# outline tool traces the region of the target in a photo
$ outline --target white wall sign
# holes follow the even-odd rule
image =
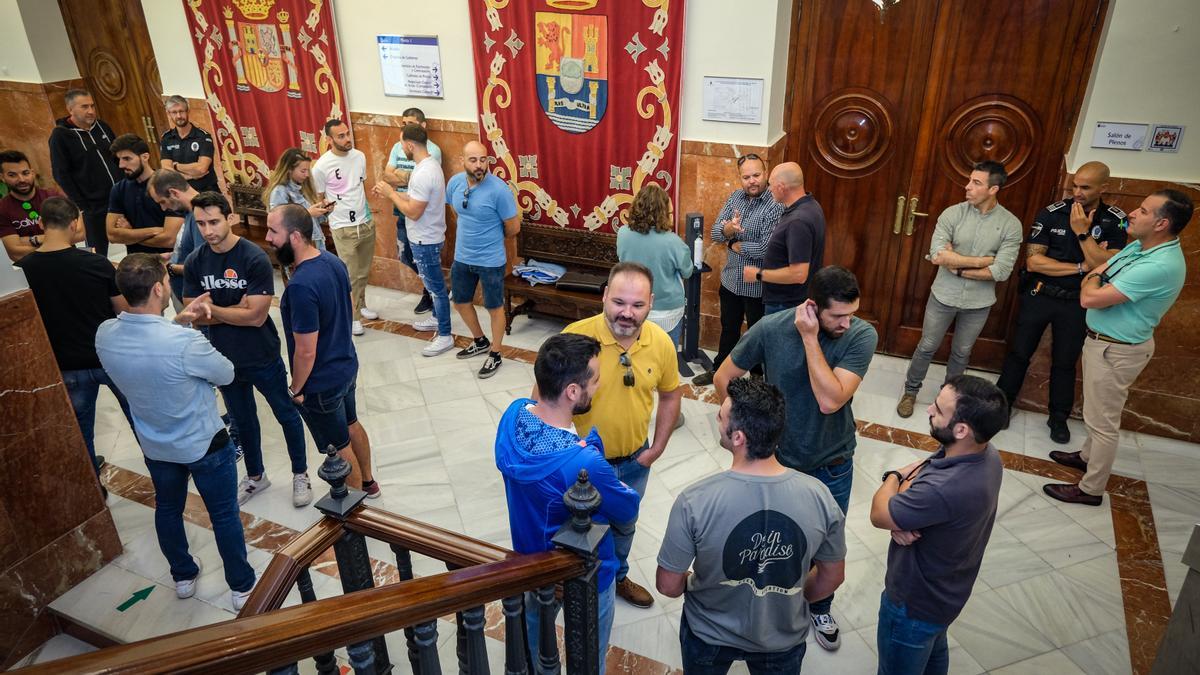
[[[764,83],[762,78],[715,77],[705,76],[703,86],[703,120],[756,124],[762,123],[762,107]]]
[[[1145,149],[1149,128],[1149,124],[1103,122],[1097,122],[1090,147],[1139,151]]]
[[[1147,150],[1154,152],[1166,152],[1175,153],[1179,152],[1180,145],[1185,127],[1180,125],[1157,124],[1153,128]]]
[[[377,39],[385,96],[443,98],[443,88],[442,69],[437,36],[414,36],[378,35]]]

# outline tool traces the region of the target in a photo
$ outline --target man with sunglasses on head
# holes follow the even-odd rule
[[[451,270],[451,290],[455,308],[471,332],[473,340],[470,345],[457,353],[457,358],[464,359],[487,353],[487,357],[477,374],[482,380],[493,376],[501,365],[501,348],[506,326],[506,318],[503,308],[503,289],[507,263],[505,239],[516,236],[520,231],[521,215],[512,192],[507,183],[489,172],[489,154],[481,142],[471,141],[464,145],[462,158],[464,171],[451,178],[446,189],[446,201],[458,217],[454,260]],[[490,317],[491,341],[485,336],[472,301],[478,285],[482,285],[484,306]]]
[[[1042,489],[1052,498],[1070,503],[1100,506],[1118,447],[1122,412],[1131,387],[1153,355],[1155,346],[1153,333],[1161,319],[1178,297],[1188,274],[1179,236],[1194,214],[1194,204],[1186,194],[1166,188],[1146,197],[1138,208],[1128,214],[1128,235],[1135,240],[1082,279],[1079,302],[1086,310],[1087,334],[1083,349],[1083,416],[1088,436],[1079,452],[1051,451],[1051,460],[1085,473],[1077,484],[1045,484]]]
[[[600,342],[599,366],[600,386],[593,399],[590,411],[576,415],[574,421],[577,429],[597,428],[603,442],[606,459],[613,467],[619,479],[644,498],[651,465],[663,454],[679,415],[682,396],[674,342],[660,326],[646,320],[653,303],[653,276],[649,269],[639,263],[621,262],[612,267],[604,293],[602,313],[568,325],[563,332],[590,336]],[[611,523],[618,566],[616,574],[616,595],[635,606],[644,608],[653,605],[653,597],[648,590],[627,577],[629,566],[628,560],[636,527],[636,516],[631,522]],[[649,438],[649,425],[657,392],[658,408],[653,438]],[[534,400],[539,398],[535,387]]]
[[[726,263],[722,270],[719,292],[721,325],[721,334],[713,371],[702,373],[693,378],[692,384],[702,386],[712,384],[714,374],[732,350],[741,335],[743,320],[749,330],[763,315],[763,284],[759,281],[746,281],[742,273],[746,265],[762,268],[767,244],[784,208],[767,190],[768,178],[766,161],[751,152],[736,159],[741,188],[729,195],[710,232],[712,242],[725,244],[727,251]]]

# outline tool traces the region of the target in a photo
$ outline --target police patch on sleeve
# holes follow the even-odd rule
[[[1043,227],[1041,223],[1035,222],[1031,228],[1031,238],[1035,238],[1039,237],[1043,230]]]
[[[1102,236],[1102,229],[1100,225],[1094,225],[1091,231],[1091,235],[1093,239],[1100,240]]]

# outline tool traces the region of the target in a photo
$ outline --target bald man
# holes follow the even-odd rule
[[[807,299],[809,280],[822,265],[825,242],[826,223],[822,208],[805,188],[803,173],[800,166],[792,161],[778,165],[770,174],[768,187],[773,197],[784,209],[767,243],[762,268],[746,264],[743,269],[743,280],[748,283],[762,282],[762,295],[764,315],[796,307]]]
[[[1086,335],[1085,309],[1079,303],[1081,279],[1091,270],[1105,263],[1126,244],[1125,213],[1117,207],[1105,204],[1102,199],[1109,180],[1109,168],[1101,162],[1088,162],[1077,169],[1072,179],[1072,199],[1055,202],[1038,212],[1027,239],[1025,271],[1020,290],[1021,300],[1016,327],[997,385],[1007,397],[1011,409],[1021,389],[1029,363],[1047,326],[1051,326],[1052,336],[1048,409],[1050,438],[1057,443],[1069,443],[1070,434],[1066,421],[1074,405],[1076,369]]]
[[[495,374],[502,362],[500,353],[507,320],[503,309],[503,289],[507,263],[505,239],[515,237],[520,229],[521,215],[512,192],[507,183],[489,172],[488,150],[479,141],[471,141],[463,146],[462,160],[464,171],[452,177],[447,186],[446,201],[457,217],[454,261],[451,268],[451,293],[455,308],[472,334],[472,343],[457,353],[457,358],[465,359],[484,354],[488,354],[477,374],[484,380]],[[482,285],[482,300],[490,319],[490,340],[484,333],[473,303],[476,287]]]

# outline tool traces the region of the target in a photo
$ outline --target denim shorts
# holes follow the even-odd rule
[[[333,445],[336,449],[341,450],[348,446],[350,442],[348,426],[357,422],[355,398],[355,382],[352,381],[341,387],[323,392],[305,394],[303,403],[296,404],[315,441],[319,452],[323,452],[328,445]]]
[[[471,303],[474,297],[477,284],[482,283],[483,289],[483,304],[486,309],[497,309],[503,305],[503,291],[505,271],[505,266],[491,267],[471,265],[455,261],[450,269],[452,294],[455,303]]]

